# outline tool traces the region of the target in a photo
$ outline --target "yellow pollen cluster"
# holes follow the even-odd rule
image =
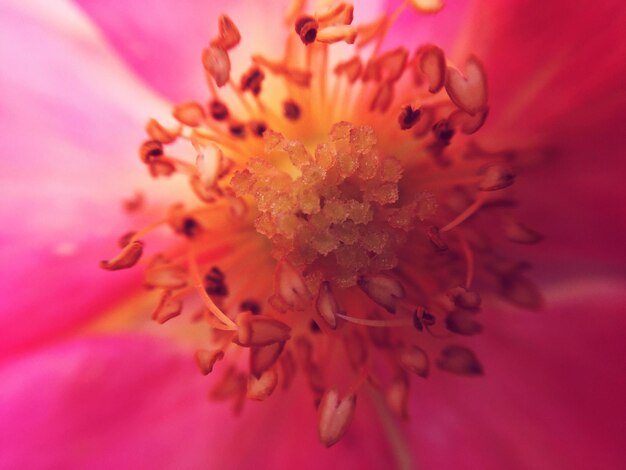
[[[426,196],[418,201],[400,202],[398,183],[402,176],[402,164],[394,157],[381,155],[373,129],[366,126],[356,127],[345,121],[332,126],[328,142],[317,145],[314,152],[309,152],[301,142],[288,140],[278,133],[268,132],[265,136],[265,153],[263,157],[252,159],[245,170],[237,172],[230,183],[239,196],[252,195],[258,215],[255,224],[256,230],[272,240],[276,259],[288,259],[293,265],[306,266],[306,276],[318,275],[340,287],[349,287],[356,284],[358,276],[368,271],[378,272],[393,269],[397,264],[397,250],[406,240],[406,233],[412,229],[417,218],[424,219],[434,208],[434,202]],[[290,168],[283,171],[270,162],[290,162]]]
[[[471,337],[483,332],[479,312],[486,299],[498,296],[522,308],[539,309],[542,294],[524,274],[529,265],[509,258],[503,244],[533,245],[543,236],[511,216],[516,151],[485,149],[473,139],[489,114],[486,72],[478,57],[467,57],[462,71],[452,64],[443,49],[433,44],[420,45],[412,54],[403,46],[381,52],[387,32],[408,5],[422,13],[435,13],[444,6],[440,0],[407,0],[394,11],[368,24],[353,25],[353,5],[338,1],[311,13],[305,11],[305,1],[294,0],[286,19],[290,30],[283,57],[254,54],[244,74],[234,78],[230,51],[246,39],[227,15],[219,17],[217,34],[200,55],[210,93],[207,103],[183,102],[173,107],[174,124],[168,126],[152,118],[145,127],[149,138],[140,147],[139,156],[153,178],[178,178],[188,183],[187,200],[179,191],[161,219],[119,238],[120,254],[100,264],[107,271],[145,264],[145,287],[159,294],[151,319],[182,328],[202,374],[218,377],[209,383],[211,400],[230,401],[238,413],[246,400],[265,400],[278,389],[289,389],[297,372],[304,375],[318,413],[318,433],[323,446],[335,445],[348,430],[359,395],[364,389],[396,415],[407,418],[412,381],[425,381],[434,370],[472,377],[483,375],[483,366],[472,349]],[[143,253],[154,248],[145,240],[153,230],[169,225],[179,242],[148,257]],[[140,193],[124,203],[127,211],[141,213],[146,202]],[[352,45],[353,57],[331,55],[331,45],[340,42]]]

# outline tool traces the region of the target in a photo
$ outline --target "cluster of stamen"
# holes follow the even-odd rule
[[[174,248],[154,255],[146,263],[145,287],[161,292],[152,319],[163,324],[188,311],[191,322],[208,325],[211,335],[194,355],[202,374],[221,374],[208,393],[213,400],[231,401],[238,412],[246,399],[265,400],[279,387],[289,388],[298,369],[305,375],[318,411],[319,438],[326,447],[334,444],[347,432],[359,393],[382,394],[393,413],[406,418],[411,381],[427,379],[433,368],[469,377],[483,374],[483,366],[466,341],[484,328],[477,319],[483,300],[474,286],[526,308],[539,308],[542,296],[524,274],[529,264],[508,259],[496,237],[523,244],[535,244],[543,237],[510,216],[511,186],[514,182],[515,152],[488,152],[470,140],[486,121],[488,112],[486,74],[478,58],[468,57],[463,73],[449,63],[442,49],[430,44],[418,48],[412,57],[403,46],[380,53],[387,30],[408,4],[429,14],[443,7],[438,0],[412,0],[370,24],[353,26],[353,5],[342,3],[305,15],[301,1],[295,0],[286,18],[291,31],[283,60],[256,55],[237,83],[231,77],[230,51],[243,39],[233,20],[223,15],[219,20],[219,33],[201,54],[211,96],[206,106],[190,101],[173,107],[176,123],[168,127],[153,119],[145,127],[150,138],[140,146],[140,158],[154,178],[183,175],[188,181],[195,203],[175,202],[162,219],[120,238],[121,253],[101,266],[111,270],[129,268],[142,260],[146,235],[167,224],[183,241]],[[329,45],[338,42],[354,44],[355,56],[329,66]],[[265,101],[268,79],[280,84],[285,94],[276,102]],[[140,212],[145,201],[140,194],[125,203],[128,211]],[[186,144],[193,155],[191,159],[172,154]],[[227,102],[219,91],[225,86],[235,95],[235,102]],[[245,365],[238,358],[241,351],[247,352]]]

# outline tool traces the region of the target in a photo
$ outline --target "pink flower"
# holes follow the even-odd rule
[[[419,158],[427,158],[425,178],[404,160],[403,204],[413,203],[420,220],[407,222],[414,250],[402,249],[393,271],[380,256],[378,270],[355,267],[353,253],[343,267],[293,261],[310,247],[335,253],[335,239],[288,243],[276,236],[302,227],[315,210],[286,221],[291,196],[309,183],[295,184],[260,164],[239,167],[234,193],[219,194],[238,215],[243,199],[252,211],[263,207],[261,189],[284,190],[284,199],[270,193],[272,203],[283,204],[262,229],[272,240],[278,268],[258,238],[244,244],[231,218],[171,213],[167,220],[185,235],[144,234],[146,256],[174,246],[186,255],[170,274],[187,285],[184,314],[159,327],[146,321],[159,296],[142,291],[141,268],[108,274],[95,266],[129,228],[147,226],[163,216],[168,205],[183,199],[194,208],[188,185],[144,177],[132,155],[141,142],[147,117],[166,117],[173,103],[208,100],[200,50],[214,37],[221,8],[199,1],[133,3],[89,1],[47,3],[11,0],[0,6],[0,55],[2,59],[0,125],[6,138],[0,170],[3,190],[1,356],[0,468],[234,468],[349,467],[496,468],[621,468],[625,459],[621,428],[626,416],[623,400],[624,316],[623,174],[625,41],[622,26],[626,10],[618,1],[579,5],[552,0],[538,7],[522,0],[455,2],[431,17],[405,10],[380,44],[383,52],[405,45],[411,54],[423,43],[440,45],[450,65],[481,80],[481,63],[488,77],[489,117],[475,136],[460,135],[469,114],[456,114],[420,140]],[[450,103],[479,117],[486,113],[482,86],[466,86],[457,71],[441,69],[439,50],[431,46],[416,57],[421,85],[413,85],[409,69],[399,83],[389,78],[397,53],[381,66],[386,78],[353,97],[364,114],[329,138],[327,128],[311,139],[311,126],[331,122],[294,86],[286,100],[274,75],[299,78],[291,68],[257,60],[265,76],[261,100],[284,116],[261,115],[288,137],[340,145],[342,131],[358,136],[362,162],[376,151],[363,125],[370,126],[387,153],[432,112],[448,114]],[[283,333],[292,336],[284,347],[295,356],[313,344],[315,361],[301,367],[288,391],[278,389],[263,403],[247,402],[238,418],[226,404],[206,403],[207,391],[240,405],[240,378],[225,371],[262,334],[272,346],[283,342]],[[227,49],[236,81],[248,69],[252,52],[279,61],[287,31],[282,25],[286,6],[279,1],[262,6],[241,0],[223,8],[241,32],[241,44],[231,50],[223,38],[204,65],[219,83]],[[186,169],[201,180],[204,197],[224,183],[211,163],[218,150],[198,137],[194,142],[203,159],[188,166],[161,155],[159,145],[143,146],[144,160],[157,171]],[[187,321],[202,303],[193,289],[195,274],[203,274],[209,324],[235,333],[235,341],[207,379],[199,375],[192,352],[206,368],[215,351],[207,329]],[[531,248],[504,241],[491,219],[457,217],[468,208],[503,200],[514,195],[520,207],[505,213],[504,232],[517,241],[536,242],[539,236],[508,218],[512,214],[541,231],[546,240]],[[404,222],[395,202],[378,201],[376,221],[354,244],[396,233]],[[237,317],[219,297],[229,287],[237,301],[266,295],[261,307],[289,310],[268,320],[248,314]],[[468,175],[479,166],[458,156],[467,151],[512,163],[518,174],[513,186],[506,166],[493,166]],[[368,24],[399,5],[356,4],[354,25]],[[146,202],[141,213],[124,215],[119,208],[139,188],[145,189]],[[375,177],[338,184],[339,190],[370,196]],[[319,15],[315,38],[351,39],[351,28],[325,30]],[[510,266],[510,259],[532,260],[534,284]],[[410,88],[420,103],[397,101],[387,109],[384,97],[392,89],[399,98]],[[515,310],[497,298],[534,308],[543,303],[533,284],[539,285],[546,303],[541,313]],[[312,313],[324,335],[317,337],[292,309]],[[331,387],[338,384],[343,409],[354,421],[333,413]],[[461,279],[445,286],[438,301],[424,294],[442,279]],[[467,194],[435,186],[449,183],[456,168]],[[274,137],[274,144],[298,163],[298,147]],[[434,101],[426,89],[447,76],[445,90]],[[333,202],[328,180],[315,180],[311,192],[329,190],[324,200]],[[337,380],[316,390],[316,369]],[[415,274],[398,275],[423,248]],[[334,321],[344,338],[321,347],[319,338],[332,338]],[[370,353],[366,368],[354,353],[364,342]],[[366,318],[359,305],[381,306],[376,318]],[[373,331],[380,337],[349,339],[351,332]],[[480,315],[467,314],[478,303],[473,287],[483,295]],[[360,207],[336,205],[355,221]],[[156,316],[179,313],[171,301]],[[243,146],[234,135],[217,145]],[[278,371],[280,383],[286,382],[285,366],[260,372]],[[196,108],[177,108],[181,122]],[[304,43],[312,40],[301,22],[299,30]],[[225,271],[206,272],[214,259]],[[320,50],[296,40],[299,51]],[[442,256],[429,245],[450,245]],[[237,378],[226,392],[223,376]],[[210,238],[198,228],[223,231]],[[475,328],[476,318],[485,330],[470,338]],[[223,100],[235,110],[236,95]],[[263,155],[260,138],[251,144]],[[377,254],[397,253],[386,245]],[[359,398],[353,411],[351,391]],[[382,190],[371,197],[391,197]]]

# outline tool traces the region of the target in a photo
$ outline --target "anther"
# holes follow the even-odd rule
[[[226,105],[222,102],[218,100],[212,100],[209,104],[209,112],[212,118],[217,121],[223,121],[229,117],[229,111]]]
[[[307,15],[299,17],[295,24],[295,31],[299,36],[303,44],[307,45],[312,43],[315,41],[319,27],[319,24],[317,20],[310,16]]]
[[[341,311],[329,284],[327,281],[321,283],[316,303],[317,313],[323,318],[330,328],[335,329],[337,326],[337,314],[341,312]]]
[[[437,362],[437,366],[441,369],[456,374],[472,376],[483,375],[483,369],[475,354],[468,348],[461,346],[448,346],[442,350],[441,355]]]
[[[220,87],[224,86],[229,81],[231,66],[228,54],[225,50],[219,47],[211,47],[203,49],[202,60],[206,72],[214,79],[217,86]]]
[[[363,67],[359,56],[358,55],[347,61],[337,64],[333,70],[335,74],[340,75],[345,74],[348,79],[349,83],[354,83],[358,79],[361,74]]]
[[[280,321],[270,317],[261,315],[253,315],[247,312],[244,312],[238,315],[237,322],[238,326],[237,335],[238,344],[242,346],[255,346],[253,347],[266,346],[275,343],[283,342],[289,339],[291,328],[286,324]]]
[[[399,125],[402,130],[407,130],[412,128],[419,120],[421,115],[421,109],[415,109],[410,105],[405,105],[402,109],[398,118]]]
[[[474,115],[486,109],[487,103],[487,85],[485,72],[481,64],[475,57],[471,56],[466,63],[466,78],[454,67],[448,66],[445,86],[447,92],[451,99],[458,107],[471,115]]]
[[[542,234],[520,223],[510,219],[505,225],[504,230],[506,237],[513,242],[524,244],[535,244],[540,242],[544,238]]]
[[[329,26],[319,31],[316,38],[318,42],[327,43],[329,44],[343,41],[349,44],[353,44],[356,38],[357,32],[355,27],[347,25],[340,25],[336,26]]]
[[[248,311],[252,313],[253,315],[257,315],[260,314],[262,310],[260,304],[254,300],[250,299],[242,301],[239,308],[240,313],[241,312]]]
[[[202,230],[202,228],[198,222],[194,218],[190,217],[186,217],[183,221],[182,226],[182,233],[189,238],[192,238],[198,235]]]
[[[172,291],[165,291],[159,303],[156,307],[151,316],[153,320],[157,321],[157,323],[162,324],[181,314],[183,305],[181,300],[173,297],[172,295]]]
[[[318,413],[318,429],[320,440],[325,447],[330,447],[336,443],[344,436],[348,429],[353,417],[356,404],[356,395],[352,394],[339,401],[338,389],[334,388],[327,391],[324,395],[319,406]]]
[[[248,122],[248,126],[253,135],[257,136],[258,137],[263,137],[264,134],[267,129],[267,125],[265,122],[261,121],[253,121],[249,123]]]
[[[447,119],[442,119],[433,125],[432,131],[438,141],[446,145],[448,145],[455,133],[454,129],[450,125]]]
[[[212,372],[214,366],[217,361],[221,360],[224,356],[224,352],[221,350],[209,350],[201,349],[196,351],[194,357],[200,371],[203,375],[207,375]]]
[[[491,165],[484,170],[484,175],[482,180],[479,184],[479,189],[483,191],[497,191],[509,187],[514,183],[515,175],[506,167],[499,164]]]
[[[198,103],[191,101],[175,106],[172,112],[173,116],[181,123],[191,127],[197,127],[201,125],[206,118],[204,110]]]
[[[469,290],[461,286],[459,286],[448,290],[447,295],[457,307],[461,308],[466,309],[474,310],[479,308],[481,303],[481,297],[477,292]]]
[[[398,359],[401,365],[411,372],[412,372],[421,377],[426,378],[429,373],[429,362],[428,357],[425,351],[417,346],[410,346],[412,347],[403,348],[398,354]]]
[[[260,94],[262,85],[265,75],[262,70],[258,67],[252,66],[249,70],[242,75],[240,82],[240,87],[242,91],[249,91],[256,96]]]
[[[272,394],[278,383],[278,375],[276,371],[272,369],[266,371],[258,378],[253,375],[248,376],[247,391],[247,398],[258,401],[262,401],[266,399]]]
[[[488,108],[482,111],[477,113],[473,116],[462,110],[457,110],[451,114],[448,119],[452,127],[456,128],[460,128],[461,132],[468,135],[475,133],[481,128],[486,120],[488,113]]]
[[[441,10],[444,6],[444,0],[410,0],[411,5],[418,11],[422,13],[432,14],[437,12]]]
[[[260,347],[252,347],[250,351],[249,363],[250,367],[250,371],[255,377],[259,377],[267,370],[275,364],[279,358],[285,346],[285,342],[279,342]]]
[[[435,248],[439,251],[444,251],[448,249],[448,246],[445,242],[441,235],[439,228],[435,226],[430,226],[427,231],[427,234],[431,242]]]
[[[146,131],[152,139],[157,140],[164,144],[171,143],[175,141],[178,133],[177,131],[171,131],[167,129],[154,119],[150,119],[146,125]]]
[[[368,276],[361,276],[357,281],[360,288],[366,293],[369,298],[386,309],[389,313],[395,313],[398,300],[404,298],[405,293],[404,288],[401,283],[391,276],[384,274],[376,274]]]
[[[229,50],[239,44],[241,37],[239,30],[231,19],[225,15],[221,15],[218,22],[219,32],[218,37],[212,40],[210,44],[212,46],[221,48],[225,50]]]
[[[107,270],[117,270],[130,268],[138,262],[143,252],[143,242],[139,241],[134,241],[127,244],[117,256],[111,260],[101,261],[100,267]]]
[[[394,89],[392,83],[385,81],[379,85],[375,95],[370,105],[370,111],[375,111],[377,110],[384,114],[388,109],[392,102],[394,97]]]
[[[418,63],[421,71],[428,79],[429,87],[429,92],[436,93],[444,86],[446,75],[446,63],[444,53],[439,47],[432,45],[424,45],[417,52],[419,59]]]
[[[407,50],[403,47],[398,47],[386,52],[376,59],[378,65],[382,74],[382,78],[390,82],[395,82],[400,78],[405,68],[408,56]]]
[[[301,115],[301,110],[299,105],[295,101],[291,100],[286,100],[283,104],[283,114],[288,120],[295,121],[299,119]]]
[[[150,140],[143,142],[139,149],[139,153],[141,160],[145,163],[149,163],[155,159],[163,156],[163,145],[160,141],[156,140]]]
[[[448,330],[454,333],[467,336],[471,336],[482,332],[482,325],[473,319],[473,315],[469,313],[461,311],[453,311],[447,315],[445,323]]]
[[[246,134],[245,129],[245,125],[238,123],[235,122],[230,124],[228,128],[229,132],[232,136],[240,139],[244,139]]]

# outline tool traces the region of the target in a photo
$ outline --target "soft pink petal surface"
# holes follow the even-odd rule
[[[114,254],[116,240],[130,223],[121,214],[121,201],[135,189],[141,169],[132,152],[140,138],[145,112],[158,112],[161,103],[143,91],[102,43],[97,34],[82,17],[62,2],[47,10],[20,11],[32,2],[11,5],[10,1],[0,6],[0,60],[6,73],[0,74],[0,126],[7,137],[3,146],[4,157],[0,161],[0,184],[2,188],[0,250],[1,303],[0,328],[0,354],[32,344],[45,336],[55,335],[101,312],[137,283],[137,273],[112,276],[98,269],[98,260]],[[135,112],[135,106],[143,107],[140,119]]]
[[[189,350],[181,351],[171,344],[140,337],[121,336],[78,340],[50,347],[16,360],[0,369],[0,379],[4,385],[0,391],[0,413],[3,423],[0,433],[3,451],[0,455],[0,468],[183,468],[188,469],[229,468],[334,468],[340,461],[343,468],[375,469],[385,465],[390,458],[374,417],[368,416],[365,402],[344,442],[328,451],[323,451],[317,439],[315,423],[316,415],[310,394],[300,379],[289,392],[279,390],[265,403],[248,402],[241,417],[235,419],[228,404],[208,403],[206,395],[212,379],[199,375]],[[222,373],[224,364],[217,364],[214,374]]]
[[[240,74],[243,67],[249,66],[250,52],[261,45],[265,53],[281,55],[280,43],[282,23],[285,2],[265,2],[262,7],[240,0],[222,3],[200,0],[184,0],[173,2],[154,0],[138,2],[122,2],[114,0],[77,0],[77,2],[102,30],[115,49],[148,84],[168,98],[177,101],[195,99],[203,102],[207,97],[207,89],[201,59],[202,50],[217,32],[217,21],[220,13],[226,13],[233,19],[242,33],[243,41],[234,51],[232,61],[240,66],[236,68]]]
[[[545,312],[533,314],[524,311],[486,310],[482,315],[486,331],[475,340],[459,341],[472,347],[480,357],[485,369],[485,377],[477,379],[459,378],[438,374],[415,391],[412,413],[412,442],[423,468],[481,469],[580,469],[591,468],[622,469],[626,454],[623,444],[623,425],[626,415],[623,397],[626,392],[626,379],[622,371],[626,348],[623,338],[626,333],[626,318],[623,314],[626,303],[626,281],[571,281],[554,289]]]

